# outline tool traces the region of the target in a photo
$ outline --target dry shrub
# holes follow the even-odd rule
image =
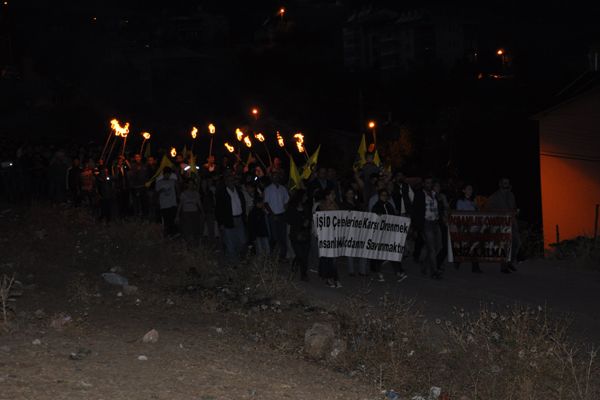
[[[548,317],[546,310],[517,306],[493,311],[485,307],[473,318],[460,311],[453,320],[428,322],[414,310],[410,302],[397,302],[384,295],[378,306],[372,306],[365,302],[355,301],[350,313],[342,315],[342,331],[349,345],[349,350],[337,364],[348,370],[360,371],[371,382],[383,388],[394,388],[409,397],[417,393],[427,393],[430,386],[441,386],[453,399],[465,395],[473,399],[559,399],[590,400],[600,398],[600,372],[595,362],[596,352],[593,348],[578,347],[570,342],[566,334],[568,324],[563,321],[555,321]]]
[[[590,347],[587,351],[583,351],[584,347],[572,343],[567,335],[568,321],[552,319],[546,309],[515,305],[497,310],[482,308],[477,318],[462,317],[459,323],[446,325],[446,344],[451,351],[442,358],[458,367],[454,385],[458,390],[470,392],[477,398],[502,399],[569,399],[586,400],[597,399],[600,394],[600,388],[598,380],[600,373],[595,363],[596,351]]]
[[[3,327],[7,329],[9,322],[9,317],[11,317],[14,311],[10,303],[11,295],[12,288],[15,281],[14,275],[10,277],[6,275],[2,275],[2,277],[0,280],[0,306],[2,314],[2,319]]]
[[[553,250],[547,254],[552,258],[573,260],[573,263],[576,268],[587,269],[600,270],[600,240],[597,238],[581,236],[573,239],[561,241],[560,243],[551,244]]]
[[[281,265],[277,260],[277,255],[272,256],[257,256],[248,258],[244,263],[232,271],[231,281],[234,286],[235,291],[246,296],[251,300],[267,300],[276,299],[288,302],[296,302],[300,296],[300,292],[295,283],[294,275],[289,272],[282,271]]]

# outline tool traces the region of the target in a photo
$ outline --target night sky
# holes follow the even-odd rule
[[[102,138],[106,128],[102,123],[115,115],[135,121],[138,128],[162,133],[165,144],[183,140],[190,125],[218,119],[226,128],[249,123],[247,111],[254,105],[262,107],[264,120],[305,131],[309,148],[324,143],[322,162],[337,166],[340,139],[331,132],[345,131],[357,138],[349,141],[347,153],[352,155],[368,118],[390,122],[378,131],[382,141],[396,139],[401,128],[410,131],[416,151],[403,167],[411,174],[458,175],[474,182],[483,190],[492,191],[500,175],[514,176],[516,192],[527,193],[531,219],[537,219],[537,129],[530,116],[558,100],[555,94],[588,69],[587,52],[600,42],[599,5],[576,6],[572,1],[547,1],[542,4],[512,1],[490,4],[478,2],[449,2],[345,1],[269,1],[234,3],[219,1],[171,1],[159,3],[140,1],[53,1],[13,0],[2,8],[0,66],[11,71],[15,77],[0,80],[6,94],[0,103],[0,136],[17,132],[23,137],[52,141],[75,137],[83,141]],[[433,66],[421,67],[385,79],[374,70],[350,71],[344,67],[342,30],[349,15],[369,5],[398,11],[442,6],[447,12],[470,16],[477,23],[476,33],[481,60],[476,66],[446,70]],[[208,18],[212,34],[191,40],[176,35],[178,18],[196,15]],[[498,73],[500,66],[495,51],[501,47],[511,54],[510,79],[477,79],[477,74]],[[277,32],[277,10],[285,6],[288,29]],[[276,34],[269,43],[268,32],[273,28]]]

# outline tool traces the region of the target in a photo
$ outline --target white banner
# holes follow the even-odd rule
[[[392,215],[378,215],[373,213],[353,211],[325,211],[314,213],[314,227],[318,240],[319,257],[337,257],[344,256],[401,262],[404,251],[405,244],[410,224],[410,218]]]

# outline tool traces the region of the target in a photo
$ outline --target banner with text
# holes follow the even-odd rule
[[[510,262],[511,253],[513,213],[504,212],[452,211],[448,220],[449,237],[449,244],[448,261],[453,262]]]
[[[353,211],[322,211],[314,214],[314,226],[318,239],[319,257],[335,257],[344,256],[393,261],[401,261],[410,224],[410,218],[391,215],[378,215],[373,213]]]

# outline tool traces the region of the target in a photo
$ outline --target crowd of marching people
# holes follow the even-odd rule
[[[299,184],[290,185],[288,175],[279,159],[275,157],[268,167],[226,156],[217,161],[211,155],[205,164],[197,164],[192,154],[179,154],[172,160],[164,156],[162,161],[150,155],[118,156],[109,164],[99,160],[94,149],[83,147],[21,146],[2,146],[0,190],[5,201],[27,204],[33,201],[62,202],[87,209],[102,223],[125,219],[139,219],[162,224],[165,237],[172,239],[181,238],[193,247],[201,243],[215,245],[215,251],[223,251],[227,262],[235,263],[248,254],[277,256],[283,262],[289,262],[302,280],[309,280],[309,271],[315,270],[329,287],[342,287],[338,266],[345,265],[349,277],[371,275],[384,282],[383,268],[393,270],[396,280],[400,282],[408,277],[401,263],[350,257],[342,261],[318,256],[317,241],[312,227],[313,215],[316,211],[351,210],[410,217],[411,255],[421,268],[421,272],[434,279],[442,279],[448,251],[448,215],[451,210],[475,211],[485,209],[517,212],[516,202],[508,178],[500,179],[498,190],[483,203],[475,194],[473,186],[466,184],[446,184],[429,177],[407,179],[402,172],[383,168],[375,163],[373,154],[367,153],[361,166],[340,175],[335,169],[318,166]],[[518,230],[513,226],[513,260],[518,252],[519,243]],[[506,274],[516,270],[512,262],[501,264],[501,271]],[[479,263],[471,263],[473,273],[481,273]]]

